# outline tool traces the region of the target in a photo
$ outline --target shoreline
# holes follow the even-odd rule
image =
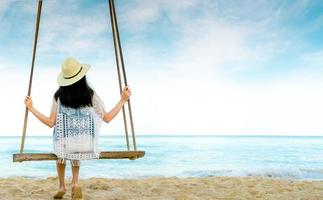
[[[100,176],[86,177],[79,180],[98,179],[119,180],[140,180],[153,178],[166,179],[191,179],[189,178],[196,179],[217,178],[237,178],[246,179],[250,178],[261,179],[266,179],[280,181],[285,181],[300,182],[304,181],[305,182],[323,182],[323,179],[309,178],[295,178],[281,177],[259,176],[225,176],[227,175],[219,176],[213,176],[213,175],[197,177],[199,176],[170,176],[150,175],[152,176],[132,177],[128,178],[122,177],[114,177]],[[35,176],[12,176],[8,177],[0,177],[0,182],[1,180],[12,179],[17,179],[36,180],[40,180],[55,179],[58,177],[54,176],[50,176],[46,177],[40,176],[39,177]],[[71,179],[71,174],[65,174],[65,179],[67,180]]]
[[[170,177],[162,177],[152,176],[154,177],[136,178],[138,179],[126,178],[119,179],[115,178],[89,178],[80,180],[80,184],[83,188],[84,194],[86,200],[94,199],[98,200],[121,199],[181,199],[185,200],[206,199],[290,199],[294,198],[301,199],[319,199],[323,197],[323,180],[303,180],[256,177],[205,177],[201,178],[191,177],[186,178]],[[58,181],[56,177],[40,178],[35,178],[14,177],[10,178],[0,178],[0,199],[13,199],[17,200],[29,198],[30,199],[52,199],[52,195],[56,192]],[[70,199],[70,178],[67,178],[67,193],[64,199]]]

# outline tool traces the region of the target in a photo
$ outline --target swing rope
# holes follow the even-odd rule
[[[122,71],[123,71],[124,82],[125,86],[129,85],[127,84],[126,71],[125,71],[123,55],[122,50],[120,39],[120,37],[117,20],[116,13],[115,9],[114,0],[109,0],[109,4],[112,9],[110,7],[110,14],[112,11],[114,21],[115,31],[114,35],[118,36],[117,37],[118,47],[120,48],[116,48],[119,50],[119,54],[121,62]],[[132,134],[132,138],[133,142],[134,150],[136,150],[136,144],[134,127],[132,115],[132,111],[131,107],[130,98],[128,100],[128,108],[130,120]],[[115,41],[115,38],[114,39]]]
[[[116,43],[115,28],[115,24],[114,15],[112,14],[113,10],[112,12],[113,9],[111,5],[111,1],[109,0],[109,4],[111,25],[113,38],[114,48],[115,56],[115,60],[117,67],[118,78],[119,88],[120,94],[122,94],[122,86],[120,70],[119,62],[118,57],[118,53],[117,48],[118,48]],[[124,106],[122,106],[123,120],[125,129],[126,139],[127,148],[128,150],[130,149],[129,145],[128,130],[126,116],[125,110]]]
[[[119,62],[120,62],[124,80],[124,85],[127,86],[127,81],[122,51],[119,33],[116,14],[114,3],[114,0],[109,0],[109,4],[111,24],[112,29],[115,54],[116,61],[118,73],[118,79],[119,83],[120,95],[122,92],[122,86],[120,69]],[[102,158],[131,158],[135,159],[143,156],[144,152],[140,151],[136,151],[136,145],[134,128],[133,121],[130,99],[127,100],[131,128],[134,151],[129,153],[121,152],[102,152]],[[30,96],[31,94],[33,76],[34,66],[35,61],[39,30],[41,14],[42,6],[42,0],[38,0],[38,6],[36,24],[34,42],[32,60],[30,75],[29,79],[29,83],[27,95]],[[26,106],[24,118],[23,130],[20,149],[20,154],[23,154],[24,147],[27,127],[28,117],[28,110]],[[128,151],[130,151],[128,135],[128,130],[125,110],[123,105],[122,109],[126,136],[127,147]],[[22,155],[14,154],[14,161],[17,160],[21,161],[28,160],[33,160],[32,154],[26,155]],[[38,154],[36,160],[44,160],[48,159],[51,160],[55,159],[55,155],[51,154]],[[139,155],[132,156],[132,152]]]
[[[31,92],[33,76],[34,67],[36,52],[38,39],[38,35],[40,22],[42,5],[42,0],[39,0],[38,3],[37,17],[36,24],[35,34],[34,41],[33,51],[31,69],[30,73],[29,84],[28,89],[27,96],[30,96]],[[25,141],[27,125],[28,117],[28,110],[26,106],[25,111],[24,120],[22,138],[21,140],[20,153],[23,153]]]

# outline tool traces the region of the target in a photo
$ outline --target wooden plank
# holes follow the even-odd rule
[[[145,155],[145,151],[104,151],[100,153],[100,159],[130,159],[132,160],[140,158],[144,156]],[[55,154],[49,153],[24,153],[20,154],[13,154],[13,162],[33,161],[42,161],[53,160],[57,160],[57,156]]]

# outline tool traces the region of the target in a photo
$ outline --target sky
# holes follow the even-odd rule
[[[138,135],[151,134],[239,135],[323,135],[323,2],[318,0],[273,1],[195,0],[116,0],[116,8],[128,82],[132,92],[131,100],[135,130]],[[62,61],[67,57],[71,56],[92,66],[87,76],[91,85],[103,100],[107,111],[113,107],[120,99],[112,36],[107,1],[99,0],[44,0],[43,5],[33,83],[32,96],[36,108],[45,114],[49,114],[53,94],[58,87],[56,80]],[[27,91],[32,52],[37,6],[37,1],[0,0],[0,87],[1,91],[0,106],[0,135],[21,136],[24,114],[24,106],[23,101]],[[102,135],[125,134],[121,113],[108,124],[104,124],[101,131]],[[29,114],[27,135],[39,135],[50,136],[53,132]]]

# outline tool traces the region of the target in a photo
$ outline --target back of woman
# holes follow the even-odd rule
[[[79,160],[90,159],[95,159],[99,158],[100,153],[98,149],[98,138],[104,112],[104,105],[102,101],[87,83],[85,76],[76,83],[69,86],[60,87],[54,95],[54,101],[57,112],[56,122],[53,135],[54,152],[59,159],[59,162],[63,163],[66,159],[73,160],[72,165],[76,164],[79,165]]]

